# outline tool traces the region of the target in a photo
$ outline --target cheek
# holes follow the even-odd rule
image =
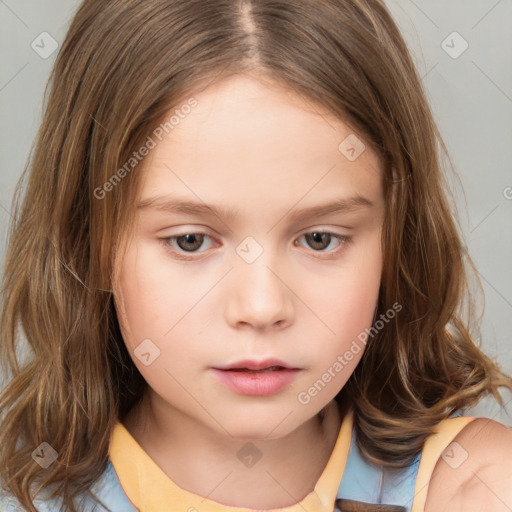
[[[124,258],[119,279],[119,309],[124,312],[118,315],[125,342],[133,349],[144,339],[160,337],[171,328],[176,318],[184,315],[183,306],[189,303],[187,299],[188,294],[193,295],[193,286],[184,286],[180,280],[177,272],[171,272],[171,266],[165,265],[165,261],[160,261],[161,255],[157,253],[158,248],[139,246],[134,244],[128,248]],[[169,293],[173,290],[179,289],[179,293]]]
[[[315,303],[315,310],[321,312],[321,317],[330,330],[332,334],[342,341],[349,337],[355,337],[363,330],[371,325],[377,305],[382,275],[382,256],[379,236],[376,234],[363,245],[354,247],[349,256],[339,264],[334,271],[323,279],[323,287],[313,296],[309,295]],[[307,293],[305,288],[303,293]]]
[[[351,375],[361,358],[365,349],[371,329],[378,300],[382,271],[382,256],[379,236],[375,235],[363,246],[358,246],[329,277],[323,280],[322,293],[309,294],[312,310],[319,312],[318,333],[318,340],[322,345],[321,349],[309,354],[310,360],[316,360],[317,377],[326,382],[332,382],[331,389],[341,388]],[[305,287],[302,293],[306,293]]]
[[[116,306],[123,340],[137,368],[149,385],[156,389],[166,389],[180,395],[180,389],[172,375],[181,383],[189,379],[192,371],[198,371],[208,363],[218,360],[218,356],[208,347],[204,346],[203,324],[208,315],[205,310],[208,300],[202,300],[219,277],[215,274],[206,279],[196,279],[192,272],[187,273],[178,265],[170,265],[161,247],[141,243],[130,247],[126,252],[119,278],[119,295]]]
[[[184,351],[187,339],[182,330],[186,328],[186,313],[192,301],[187,294],[190,289],[183,286],[176,272],[171,272],[171,266],[165,264],[160,254],[152,247],[134,244],[126,250],[120,273],[116,299],[116,309],[123,339],[135,365],[150,387],[154,389],[167,389],[169,393],[173,393],[180,397],[179,387],[168,373],[169,368],[182,381],[182,376],[177,374],[182,367],[171,364]]]

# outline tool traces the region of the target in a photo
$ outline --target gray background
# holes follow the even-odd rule
[[[498,360],[506,372],[512,374],[511,316],[512,312],[512,33],[512,0],[386,0],[408,44],[423,80],[433,112],[454,164],[455,174],[447,167],[448,177],[459,215],[466,245],[477,266],[485,290],[485,311],[482,328],[482,347],[490,355]],[[47,32],[60,44],[63,40],[72,15],[79,3],[75,0],[0,0],[0,141],[0,159],[2,167],[0,175],[0,266],[4,264],[11,204],[15,183],[24,168],[40,121],[44,86],[57,52],[43,59],[30,45],[45,38],[45,48],[49,48],[49,40],[40,33]],[[508,406],[504,409],[492,400],[484,400],[476,407],[466,410],[466,414],[492,417],[512,426],[512,394],[504,389],[503,397]],[[459,56],[465,40],[469,47]]]

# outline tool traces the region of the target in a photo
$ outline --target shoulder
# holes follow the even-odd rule
[[[438,460],[432,474],[425,506],[425,512],[451,512],[461,510],[468,511],[491,510],[495,512],[510,512],[512,505],[512,430],[497,421],[485,418],[476,418],[465,427],[451,442]]]

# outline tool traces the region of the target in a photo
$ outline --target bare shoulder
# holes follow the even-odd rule
[[[483,510],[491,510],[495,512],[510,512],[512,508],[512,430],[497,421],[485,418],[476,418],[457,435],[436,463],[430,483],[424,512],[475,512]]]

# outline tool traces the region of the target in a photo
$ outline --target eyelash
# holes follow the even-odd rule
[[[346,246],[352,243],[352,236],[338,234],[326,231],[311,231],[302,234],[299,238],[294,241],[294,245],[296,245],[297,240],[307,235],[316,234],[329,235],[333,238],[338,239],[339,244],[337,249],[329,251],[311,249],[315,252],[321,254],[326,254],[327,258],[335,256],[346,248]],[[179,235],[175,235],[160,239],[165,249],[174,254],[177,259],[187,260],[198,259],[194,256],[191,257],[186,255],[202,254],[194,251],[184,252],[177,251],[172,245],[172,241],[187,235],[201,235],[211,239],[212,237],[203,232],[189,232]]]

